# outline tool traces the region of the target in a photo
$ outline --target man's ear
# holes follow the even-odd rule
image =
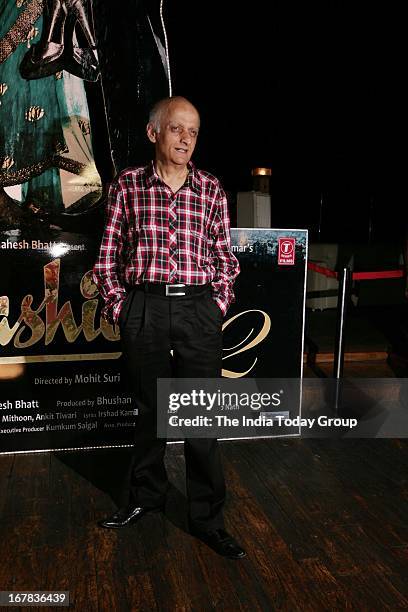
[[[148,138],[152,143],[156,143],[156,131],[154,126],[152,123],[148,123],[146,130]]]

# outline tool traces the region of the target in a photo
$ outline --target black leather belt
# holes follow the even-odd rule
[[[171,297],[174,296],[190,296],[199,293],[203,293],[211,288],[209,284],[201,285],[191,285],[179,284],[145,283],[134,286],[135,290],[143,290],[147,293],[158,295]]]

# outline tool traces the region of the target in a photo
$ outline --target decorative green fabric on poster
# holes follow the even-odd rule
[[[43,3],[39,0],[0,0],[0,186],[4,187],[26,183],[21,191],[23,200],[30,199],[30,201],[54,212],[66,210],[69,206],[88,194],[89,188],[82,187],[78,178],[83,172],[87,179],[81,182],[89,184],[96,200],[100,195],[100,180],[94,165],[90,138],[89,115],[83,80],[63,71],[46,77],[27,80],[20,75],[19,67],[30,46],[40,40],[43,21],[41,14]],[[60,169],[65,171],[64,182],[62,186]],[[64,197],[65,188],[70,192]]]

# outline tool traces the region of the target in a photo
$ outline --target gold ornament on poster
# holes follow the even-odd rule
[[[5,94],[8,89],[8,85],[5,83],[0,83],[0,95],[1,97]],[[2,102],[0,98],[0,106]]]
[[[0,163],[1,167],[3,170],[7,170],[13,166],[15,162],[14,163],[14,159],[9,156],[4,156],[6,157],[0,158]]]
[[[38,36],[39,32],[39,29],[33,26],[29,32],[27,36],[27,48],[30,48],[31,46],[31,42],[34,38]]]
[[[83,135],[86,136],[90,134],[90,125],[89,121],[82,119],[78,119],[78,124],[80,128]]]
[[[39,106],[35,105],[30,107],[26,110],[25,115],[25,119],[28,121],[32,122],[40,120],[44,115],[45,114],[45,110]]]

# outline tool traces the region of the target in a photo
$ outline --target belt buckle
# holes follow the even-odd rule
[[[172,288],[186,287],[185,286],[185,284],[174,284],[170,285],[166,285],[165,288],[165,295],[168,296],[184,296],[186,295],[185,292],[172,292],[168,291]]]

